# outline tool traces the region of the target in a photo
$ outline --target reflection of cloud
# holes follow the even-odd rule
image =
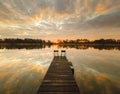
[[[0,93],[3,94],[3,93],[6,94],[10,93],[14,94],[18,93],[16,94],[22,94],[24,93],[24,89],[29,90],[27,89],[25,88],[30,88],[32,87],[33,88],[32,91],[39,87],[40,83],[40,82],[43,78],[45,74],[45,70],[42,68],[33,64],[21,63],[15,64],[17,63],[10,63],[8,64],[6,65],[8,66],[2,66],[6,68],[5,69],[4,72],[0,73],[0,78],[3,83],[1,84],[1,88]],[[31,92],[31,88],[30,90],[30,91],[26,91],[30,93]]]
[[[78,83],[81,93],[82,94],[97,94],[95,93],[100,94],[117,94],[119,91],[119,86],[120,84],[118,83],[116,83],[113,81],[114,80],[107,77],[106,76],[99,73],[95,73],[95,74],[91,72],[82,71],[75,74],[76,78],[76,79]]]
[[[43,78],[49,65],[52,58],[52,54],[46,50],[47,51],[30,50],[18,50],[20,51],[12,50],[7,50],[3,49],[5,50],[1,50],[0,59],[1,63],[0,61],[0,94],[9,94],[7,93],[14,94],[25,94],[23,93],[31,94],[35,94],[40,85]],[[47,56],[47,60],[46,58]]]

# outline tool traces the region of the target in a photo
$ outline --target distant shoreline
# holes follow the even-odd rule
[[[67,46],[71,45],[75,46],[76,45],[77,46],[84,45],[93,46],[91,45],[96,45],[100,46],[98,45],[109,46],[120,46],[120,44],[115,43],[117,44],[104,44],[92,43],[80,43],[82,44],[78,43],[80,44],[73,44],[75,43],[71,44],[73,43],[68,44],[70,43],[66,44],[65,43],[63,44],[52,44],[55,45],[67,45],[65,46],[69,45]]]
[[[39,49],[48,47],[50,48],[52,46],[56,45],[58,47],[65,48],[69,48],[84,49],[92,48],[99,49],[116,49],[120,50],[120,40],[110,39],[102,39],[91,41],[87,40],[89,39],[84,39],[68,40],[58,40],[57,42],[53,42],[49,40],[45,41],[47,40],[37,39],[29,39],[25,38],[27,39],[0,39],[0,49],[24,49],[24,48],[27,49]]]
[[[88,43],[84,44],[86,43],[82,44],[47,44],[33,43],[0,43],[0,49],[43,49],[47,47],[50,48],[53,46],[55,46],[59,48],[70,48],[81,49],[85,49],[92,48],[101,50],[105,49],[106,50],[114,50],[112,49],[120,50],[120,44],[94,44],[96,43],[92,44]]]
[[[92,46],[96,45],[101,46],[120,46],[120,44],[114,43],[113,44],[111,43],[112,44],[108,43],[104,44],[100,43],[77,43],[79,44],[75,43],[63,43],[55,44],[57,43],[52,43],[48,45],[54,45],[68,46],[73,46],[71,45],[76,46],[84,45],[88,46]],[[47,45],[49,44],[47,43],[0,43],[0,45]]]

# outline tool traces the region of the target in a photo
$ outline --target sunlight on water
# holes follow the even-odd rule
[[[33,49],[29,50],[23,49],[8,49],[1,49],[0,52],[0,94],[36,94],[37,91],[51,62],[53,58],[53,50],[58,48],[55,47],[51,47],[53,48],[37,49]],[[66,49],[67,53],[67,56],[68,60],[72,62],[75,69],[75,77],[78,85],[80,89],[81,94],[119,94],[120,90],[120,71],[119,73],[120,65],[120,51],[118,50],[99,50],[91,48],[85,50],[79,49],[79,50],[72,48],[73,49],[68,48],[70,49]]]

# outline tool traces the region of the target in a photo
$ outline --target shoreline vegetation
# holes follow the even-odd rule
[[[87,39],[83,39],[69,40],[58,40],[55,42],[53,42],[49,40],[45,41],[47,40],[37,39],[31,39],[28,38],[24,39],[0,39],[0,49],[24,49],[24,48],[27,49],[38,49],[48,47],[50,48],[51,46],[56,45],[59,47],[64,48],[69,48],[84,49],[92,48],[99,49],[99,50],[106,49],[110,50],[112,49],[116,49],[120,50],[120,39],[117,40],[113,39],[100,39],[92,41],[91,41]]]

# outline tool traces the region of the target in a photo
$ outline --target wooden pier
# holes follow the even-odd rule
[[[59,53],[56,49],[54,52],[54,57],[52,62],[48,70],[38,91],[37,94],[80,94],[79,91],[78,87],[74,78],[74,70],[72,66],[72,63],[68,62],[67,58],[66,57],[66,51],[62,50],[61,53],[60,57],[59,54]]]

